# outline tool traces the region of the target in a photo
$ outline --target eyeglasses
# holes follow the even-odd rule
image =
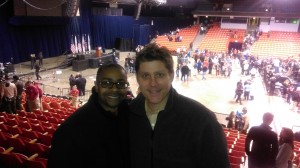
[[[128,87],[129,85],[129,83],[124,81],[115,82],[109,81],[101,81],[100,84],[102,88],[112,88],[114,84],[118,89],[124,89]]]

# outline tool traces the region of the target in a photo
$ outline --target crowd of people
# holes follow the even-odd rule
[[[30,79],[24,84],[19,78],[20,77],[16,75],[15,74],[11,80],[8,76],[6,76],[1,79],[0,92],[1,94],[0,111],[4,111],[11,114],[16,114],[18,109],[19,110],[23,110],[23,109],[29,112],[31,112],[35,109],[37,109],[42,110],[42,106],[41,104],[42,100],[43,92],[39,85],[38,81],[34,81]],[[25,93],[25,107],[22,102],[23,97],[23,93]]]
[[[75,85],[77,90],[78,88],[78,96],[85,96],[86,79],[87,78],[83,77],[81,74],[77,74],[75,77],[72,73],[69,78],[70,91],[71,90],[74,88]]]

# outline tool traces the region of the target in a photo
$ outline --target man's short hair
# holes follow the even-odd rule
[[[263,121],[264,123],[268,122],[272,122],[274,117],[275,116],[271,113],[269,112],[265,112],[267,113],[264,113],[263,117]]]
[[[174,73],[174,64],[173,59],[171,55],[171,52],[165,47],[160,47],[156,44],[155,43],[151,43],[146,46],[138,53],[136,57],[135,68],[136,72],[138,72],[140,67],[140,64],[144,62],[157,61],[162,61],[170,73]]]
[[[111,64],[105,64],[100,66],[98,69],[96,77],[96,83],[99,83],[100,82],[101,74],[105,69],[114,67],[115,68],[119,69],[124,71],[126,75],[126,71],[125,70],[121,65],[113,63],[109,63]]]

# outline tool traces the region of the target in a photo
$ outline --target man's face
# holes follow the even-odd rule
[[[163,100],[168,94],[170,90],[172,82],[174,77],[174,73],[170,73],[163,63],[160,61],[151,61],[149,62],[144,62],[140,64],[140,67],[138,72],[137,73],[137,80],[140,89],[143,94],[148,102],[149,103],[154,105],[157,104],[161,103]]]
[[[124,99],[127,91],[127,85],[128,87],[127,81],[127,77],[125,71],[122,70],[114,67],[110,68],[107,68],[102,71],[100,79],[98,82],[95,82],[95,89],[98,94],[98,100],[101,106],[107,111],[116,112],[119,105]],[[117,86],[116,85],[120,86],[125,83],[127,83],[126,87],[122,88],[117,88]],[[116,84],[117,83],[118,83],[120,84]]]

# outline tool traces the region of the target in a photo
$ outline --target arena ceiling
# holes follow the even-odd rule
[[[92,0],[93,4],[108,3],[115,3],[121,5],[127,5],[136,6],[140,3],[144,6],[151,6],[158,7],[162,9],[179,8],[183,8],[181,9],[189,12],[187,13],[194,15],[194,17],[199,16],[210,16],[227,17],[231,16],[252,17],[277,17],[296,18],[300,18],[300,7],[298,10],[296,7],[300,6],[300,0]],[[232,11],[222,11],[222,6],[225,4],[231,4],[236,8]],[[211,10],[216,4],[219,8],[217,11]],[[265,7],[269,7],[269,11],[265,13]]]

